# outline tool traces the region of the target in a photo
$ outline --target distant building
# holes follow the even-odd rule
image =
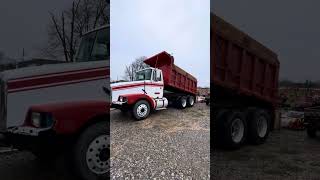
[[[200,96],[206,96],[210,94],[210,88],[205,87],[207,88],[198,87],[197,90],[197,95]]]

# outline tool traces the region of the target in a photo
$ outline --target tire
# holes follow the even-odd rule
[[[271,119],[269,115],[266,111],[257,109],[254,110],[248,113],[248,120],[247,118],[248,124],[248,136],[250,143],[257,145],[261,144],[265,142],[269,134],[270,128],[270,123]]]
[[[194,96],[188,96],[187,101],[187,107],[193,107],[195,102],[195,100]]]
[[[178,104],[178,108],[183,109],[185,109],[187,106],[187,97],[183,96],[179,97],[181,98],[178,98],[177,102]]]
[[[308,126],[307,129],[307,135],[311,138],[315,138],[316,136],[316,129],[310,126]]]
[[[110,143],[109,126],[107,122],[100,122],[90,126],[81,133],[78,139],[73,148],[73,167],[74,173],[82,179],[87,180],[91,180],[106,179],[110,177]]]
[[[219,135],[221,135],[221,140],[219,140],[221,143],[222,147],[229,149],[236,149],[240,148],[243,143],[245,142],[247,133],[247,125],[246,121],[244,117],[244,114],[238,111],[230,111],[225,114],[224,119],[220,119],[221,126],[217,128],[219,128]]]
[[[220,109],[222,110],[214,111],[213,114],[213,120],[212,125],[213,129],[212,134],[213,134],[212,143],[214,147],[221,147],[222,145],[222,137],[223,135],[221,130],[223,129],[223,124],[225,119],[226,113],[229,111],[225,109]]]
[[[150,112],[150,107],[149,103],[145,100],[141,100],[139,101],[134,105],[132,110],[132,114],[135,119],[139,121],[145,119],[149,116]]]

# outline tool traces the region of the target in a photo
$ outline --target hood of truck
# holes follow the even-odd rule
[[[7,70],[0,73],[0,78],[4,81],[6,81],[12,79],[22,78],[40,75],[42,75],[60,72],[71,71],[81,69],[85,69],[86,67],[95,68],[99,68],[103,66],[101,65],[106,65],[105,61],[94,61],[92,62],[71,63],[50,64],[40,65],[41,66],[24,67],[16,69]]]
[[[30,98],[35,96],[37,97],[41,95],[35,91],[30,87],[34,86],[28,82],[35,78],[41,79],[48,78],[55,80],[54,78],[62,73],[66,75],[71,75],[79,71],[92,71],[92,69],[97,69],[100,71],[105,70],[109,71],[106,61],[94,61],[90,62],[68,63],[54,64],[50,64],[38,66],[20,68],[18,69],[7,70],[0,73],[0,132],[11,126],[20,125],[24,119],[25,113],[30,105],[47,103],[54,102],[65,101],[67,99],[55,99],[55,96],[51,96],[45,97],[44,93],[42,98]],[[64,89],[60,91],[69,93],[61,93],[57,92],[57,97],[68,97],[70,101],[73,100],[83,100],[87,96],[78,96],[77,93],[83,94],[87,93],[82,91],[78,91],[75,93],[70,93],[68,90]],[[29,87],[28,92],[20,91],[17,93],[13,92],[8,94],[10,85],[15,84],[20,81],[23,81],[27,83],[21,83],[17,89],[21,88],[23,89],[26,84]],[[97,92],[88,94],[89,99],[105,98],[106,94],[101,90],[101,87],[98,87],[92,91]],[[37,80],[38,84],[44,85],[48,82],[44,81],[38,81]],[[109,80],[107,75],[107,80],[102,79],[101,81],[105,81],[108,85]],[[20,98],[25,99],[20,101],[13,98]],[[14,107],[16,103],[19,108]],[[54,94],[56,91],[49,91]],[[64,86],[70,88],[74,86]],[[22,95],[27,92],[29,94]],[[79,83],[75,85],[81,85]],[[60,88],[64,87],[61,85]],[[70,90],[71,91],[76,91],[74,90]],[[13,89],[17,87],[11,88]]]
[[[112,98],[112,102],[117,101],[119,96],[121,95],[134,94],[144,94],[143,88],[144,90],[144,84],[148,82],[146,81],[131,81],[129,82],[123,82],[115,83],[111,84]]]

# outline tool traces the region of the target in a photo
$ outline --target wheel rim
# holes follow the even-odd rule
[[[110,161],[109,159],[110,149],[109,140],[109,136],[105,135],[101,135],[94,139],[90,144],[87,150],[86,157],[87,165],[90,170],[96,174],[103,174],[108,172],[109,170],[109,165]]]
[[[191,96],[189,102],[191,106],[194,104],[194,98],[192,97]]]
[[[186,107],[187,102],[185,98],[184,97],[181,101],[182,105],[182,107]]]
[[[232,122],[231,128],[231,132],[232,140],[237,143],[241,142],[242,139],[244,135],[244,125],[241,119],[238,118],[236,119]]]
[[[146,104],[140,104],[137,109],[137,115],[142,118],[143,117],[145,117],[148,111],[148,108]]]
[[[264,138],[267,132],[268,125],[267,124],[267,120],[264,116],[260,116],[257,121],[257,129],[259,137],[263,138],[263,136]]]

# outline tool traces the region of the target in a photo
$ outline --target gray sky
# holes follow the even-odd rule
[[[270,48],[278,54],[281,65],[280,73],[279,77],[297,81],[303,81],[307,79],[316,80],[320,80],[320,26],[319,21],[320,13],[319,9],[320,5],[320,1],[314,0],[295,1],[283,0],[282,1],[276,0],[261,1],[243,0],[239,1],[231,0],[211,0],[211,10],[216,14],[242,30],[265,45]]]
[[[175,57],[175,64],[184,69],[196,77],[200,86],[210,86],[210,15],[209,17],[210,8],[209,0],[204,0],[200,1],[196,0],[134,0],[136,1],[128,0],[112,0],[111,3],[111,68],[111,78],[114,80],[123,78],[125,66],[128,65],[137,58],[141,56],[145,56],[149,57],[165,50]]]
[[[25,1],[17,0],[2,0],[0,6],[0,20],[1,24],[0,29],[0,51],[3,51],[7,56],[15,58],[20,58],[22,55],[22,48],[25,48],[27,55],[32,56],[37,55],[36,50],[40,47],[46,42],[47,38],[47,26],[50,21],[48,11],[59,12],[72,4],[72,0],[29,0]]]

